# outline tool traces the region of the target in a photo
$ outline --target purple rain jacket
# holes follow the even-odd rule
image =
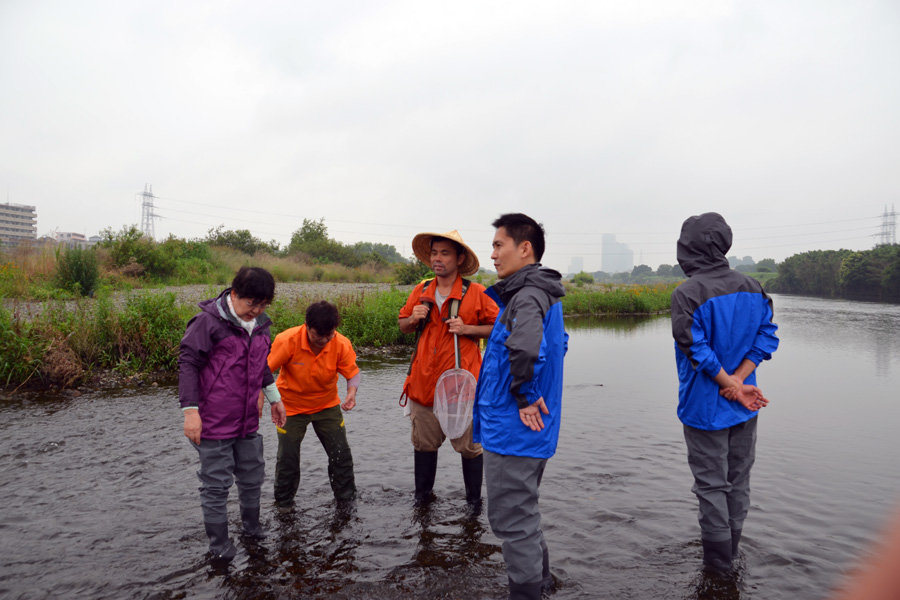
[[[271,343],[269,328],[271,321],[265,313],[261,314],[251,335],[239,324],[227,307],[226,296],[232,289],[228,288],[216,298],[197,303],[202,310],[189,321],[180,345],[179,368],[179,397],[182,408],[194,406],[198,407],[202,425],[201,439],[226,439],[246,436],[257,431],[259,420],[257,400],[260,389],[274,382],[274,378],[266,363]]]

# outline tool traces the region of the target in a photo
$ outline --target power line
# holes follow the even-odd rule
[[[156,199],[208,207],[219,209],[275,216],[281,219],[289,218],[304,219],[309,219],[308,215],[301,215],[287,214],[283,212],[268,212],[255,209],[238,208],[156,196]],[[793,228],[882,219],[882,215],[806,223],[799,223],[735,229],[735,231],[754,231],[772,229]],[[428,230],[434,226],[416,225],[405,225],[394,223],[383,223],[367,221],[360,221],[322,217],[326,222],[346,223],[382,227],[392,227],[417,230],[417,231]],[[663,235],[668,236],[672,235],[672,230],[663,232],[614,232],[618,236],[640,236],[644,235],[653,236]],[[580,232],[553,231],[552,236],[565,235],[579,235],[596,236],[601,233],[596,231]],[[818,232],[792,235],[815,235],[826,233],[855,230],[855,229]],[[369,232],[359,232],[334,230],[338,233],[376,235]],[[209,216],[202,213],[191,213],[187,211],[178,211],[190,214]],[[765,238],[748,238],[752,239],[767,239]]]

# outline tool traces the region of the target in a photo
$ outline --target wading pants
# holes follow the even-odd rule
[[[410,399],[411,440],[415,450],[421,452],[437,452],[446,438],[440,426],[438,419],[434,414],[433,408],[424,406]],[[481,444],[473,443],[473,428],[471,422],[466,431],[461,437],[451,440],[452,447],[466,459],[477,458],[482,452]]]
[[[198,450],[200,461],[200,469],[197,474],[201,484],[200,490],[201,504],[205,523],[227,523],[227,511],[226,506],[230,486],[236,482],[241,506],[247,508],[258,508],[260,504],[261,488],[265,474],[265,464],[263,450],[263,438],[257,433],[253,433],[243,438],[234,438],[219,440],[202,439],[200,444],[190,443]]]
[[[484,466],[488,505],[488,518],[494,534],[502,540],[502,552],[510,582],[519,584],[550,582],[549,561],[547,548],[540,525],[541,519],[538,503],[540,482],[548,459],[501,455],[484,450]]]
[[[720,542],[732,539],[732,531],[741,531],[750,505],[749,494],[750,471],[755,459],[756,432],[758,418],[754,417],[745,422],[719,431],[708,431],[684,426],[684,434],[687,447],[688,461],[695,480],[692,490],[699,500],[699,521],[702,539],[712,542]]]
[[[300,446],[310,422],[328,457],[328,471],[329,479],[335,498],[341,500],[353,499],[356,494],[352,455],[347,438],[343,415],[339,405],[311,414],[301,414],[289,416],[284,427],[285,433],[278,433],[279,443],[275,475],[274,494],[276,503],[284,505],[291,502],[296,494],[301,479],[300,458]]]

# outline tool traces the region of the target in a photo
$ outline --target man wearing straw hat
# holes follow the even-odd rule
[[[485,288],[480,284],[464,280],[462,276],[475,274],[479,268],[479,261],[457,231],[443,233],[420,233],[413,238],[412,246],[415,256],[432,269],[436,278],[418,283],[399,312],[399,327],[403,333],[418,333],[417,343],[401,397],[408,400],[414,458],[415,501],[419,505],[431,501],[437,466],[438,450],[446,437],[433,411],[435,387],[441,375],[455,366],[454,334],[458,336],[461,367],[477,378],[481,365],[481,357],[477,340],[488,337],[498,312],[497,304],[484,294]],[[480,508],[483,473],[482,446],[473,442],[471,423],[463,435],[450,441],[453,447],[461,456],[467,504],[474,512]],[[450,310],[453,299],[458,301],[458,316],[450,319]]]

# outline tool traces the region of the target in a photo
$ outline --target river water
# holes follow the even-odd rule
[[[775,296],[775,309],[782,348],[759,371],[759,384],[772,402],[760,415],[758,455],[752,478],[752,508],[745,527],[742,559],[734,578],[711,578],[701,573],[696,508],[680,425],[675,415],[677,385],[668,319],[570,320],[562,434],[557,455],[550,460],[541,489],[543,523],[560,599],[823,599],[866,552],[900,499],[900,401],[900,306]],[[0,598],[74,598],[319,598],[358,599],[435,598],[472,600],[505,597],[506,578],[499,546],[484,515],[466,518],[459,459],[446,443],[440,454],[435,503],[424,511],[412,507],[412,449],[397,398],[407,366],[405,356],[361,361],[363,380],[356,409],[346,416],[360,498],[349,511],[332,504],[323,451],[312,434],[305,438],[301,489],[295,511],[279,513],[272,506],[271,480],[277,443],[271,423],[264,427],[268,478],[263,490],[263,518],[273,535],[261,544],[238,542],[239,556],[226,568],[208,563],[197,492],[197,456],[183,436],[175,386],[96,392],[77,398],[18,395],[0,402]],[[232,531],[238,531],[236,493],[231,495]]]

